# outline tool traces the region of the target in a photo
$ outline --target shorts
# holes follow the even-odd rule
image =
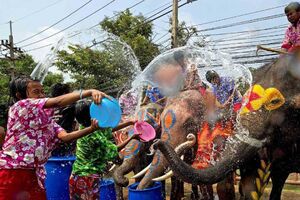
[[[99,200],[100,196],[100,182],[101,178],[98,176],[90,175],[92,176],[81,176],[73,174],[72,174],[69,180],[70,200]]]
[[[38,183],[38,181],[35,170],[27,169],[0,169],[0,200],[46,200],[46,194],[45,190],[40,187]]]

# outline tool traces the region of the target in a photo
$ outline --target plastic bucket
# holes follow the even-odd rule
[[[163,200],[162,187],[162,186],[161,182],[155,182],[152,187],[142,190],[136,190],[137,187],[139,183],[135,183],[129,186],[128,188],[129,192],[128,196],[128,200]]]
[[[114,181],[110,179],[103,179],[100,183],[100,199],[103,200],[116,200],[116,193],[115,188]]]
[[[48,161],[45,166],[47,174],[46,178],[45,183],[47,198],[49,200],[69,200],[69,179],[71,174],[72,168],[72,166],[75,160],[75,159],[74,155],[70,157],[51,157]]]

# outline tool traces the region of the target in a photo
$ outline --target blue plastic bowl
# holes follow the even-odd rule
[[[121,119],[121,109],[117,100],[112,98],[112,100],[105,98],[103,98],[101,102],[101,104],[97,105],[93,103],[91,104],[90,108],[90,112],[91,118],[98,120],[98,123],[100,127],[105,128],[113,128],[117,126],[120,123]]]
[[[129,192],[128,195],[128,200],[163,200],[162,187],[162,186],[161,182],[155,182],[153,186],[149,188],[143,189],[145,190],[136,190],[137,187],[139,183],[135,183],[133,184],[128,187]]]

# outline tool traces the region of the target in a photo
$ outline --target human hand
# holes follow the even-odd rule
[[[134,119],[130,121],[130,124],[133,125],[139,121]]]
[[[91,96],[95,104],[100,104],[103,98],[105,97],[109,99],[111,99],[109,96],[102,92],[97,90],[91,90]]]
[[[90,127],[92,131],[92,132],[98,130],[99,129],[98,120],[94,119],[92,119],[91,122],[91,126]]]

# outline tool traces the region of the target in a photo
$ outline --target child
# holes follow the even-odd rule
[[[98,129],[98,124],[96,120],[93,120],[90,126],[84,129],[70,133],[66,133],[52,118],[53,108],[58,107],[63,107],[71,104],[83,98],[91,97],[96,104],[100,103],[102,98],[107,95],[97,90],[87,90],[76,92],[53,98],[45,98],[44,90],[40,82],[26,77],[20,77],[11,81],[10,86],[10,93],[14,103],[9,109],[7,129],[5,140],[0,155],[0,200],[18,199],[45,200],[46,196],[44,186],[45,172],[44,165],[50,156],[52,151],[57,143],[61,140],[65,142],[71,141],[87,135]]]
[[[116,159],[118,155],[118,151],[122,149],[131,139],[139,137],[135,134],[129,138],[121,144],[117,146],[113,144],[112,139],[112,131],[117,131],[130,125],[134,125],[135,121],[131,121],[124,123],[113,129],[109,128],[101,129],[94,131],[94,133],[81,138],[77,140],[76,156],[76,160],[73,166],[72,174],[69,181],[70,193],[70,200],[99,200],[99,195],[100,181],[104,172],[107,168],[107,162],[112,161]],[[90,102],[86,101],[81,101],[76,104],[75,111],[75,116],[77,121],[78,121],[82,128],[90,126],[90,111],[89,113]]]

